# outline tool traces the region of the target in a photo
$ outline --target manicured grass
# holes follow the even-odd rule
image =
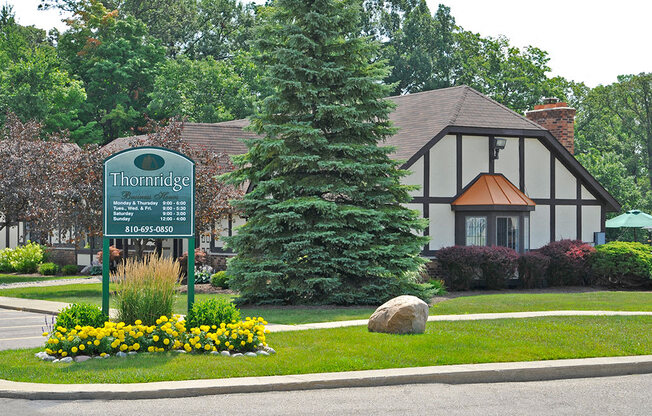
[[[605,291],[603,292],[536,294],[503,294],[460,297],[435,304],[430,309],[430,315],[555,310],[612,310],[635,311],[652,311],[652,292],[625,292]],[[240,309],[243,316],[262,316],[269,322],[283,324],[295,324],[346,320],[367,319],[376,308],[367,306],[353,307],[295,307],[261,306],[251,307],[247,306]],[[65,302],[89,302],[97,305],[101,305],[101,283],[56,286],[50,287],[31,287],[0,290],[0,296],[7,296]],[[180,294],[175,301],[174,312],[185,314],[187,309],[187,298],[185,294]],[[196,302],[216,296],[231,298],[235,297],[229,295],[196,294]]]
[[[83,278],[87,276],[27,276],[8,274],[0,274],[0,284],[11,283],[34,282],[51,280],[66,279]]]
[[[429,323],[425,334],[404,336],[370,333],[363,326],[323,330],[296,331],[269,334],[268,341],[279,353],[268,357],[244,358],[229,358],[218,356],[170,353],[160,354],[142,354],[122,359],[114,357],[103,360],[91,360],[83,363],[57,364],[45,363],[33,357],[37,349],[0,351],[0,379],[46,383],[128,383],[172,380],[296,374],[471,363],[502,362],[652,354],[652,317],[636,317],[572,317]]]
[[[562,310],[608,310],[631,311],[652,311],[652,292],[628,292],[602,291],[599,292],[539,294],[502,294],[461,297],[435,304],[430,309],[430,315],[485,313],[531,311]]]

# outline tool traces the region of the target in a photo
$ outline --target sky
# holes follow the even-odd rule
[[[646,0],[426,0],[433,14],[440,2],[450,7],[457,24],[467,30],[486,36],[506,36],[512,45],[520,47],[531,45],[547,51],[550,58],[551,75],[559,75],[571,80],[582,81],[591,87],[610,84],[617,81],[617,75],[652,72],[652,56],[650,44],[652,40],[652,1]],[[56,27],[62,31],[67,27],[61,21],[62,17],[57,10],[42,11],[36,10],[40,0],[1,0],[13,6],[19,23],[23,25],[33,25],[45,29]]]

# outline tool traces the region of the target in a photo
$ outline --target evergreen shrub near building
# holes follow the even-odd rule
[[[243,199],[232,203],[248,220],[227,243],[237,254],[229,263],[230,286],[241,294],[240,302],[259,304],[379,304],[398,295],[409,294],[429,299],[431,286],[418,284],[414,274],[425,261],[419,255],[428,238],[419,235],[428,223],[403,205],[412,201],[408,191],[414,189],[399,182],[408,172],[399,169],[401,162],[390,159],[392,149],[381,144],[395,132],[388,118],[394,105],[383,98],[389,94],[391,88],[381,82],[388,72],[384,62],[376,60],[379,44],[360,35],[360,2],[333,0],[314,1],[280,0],[274,2],[273,13],[259,34],[259,49],[263,51],[260,64],[266,70],[266,81],[275,93],[264,100],[260,113],[252,118],[252,128],[264,138],[247,141],[248,153],[233,158],[238,169],[225,177],[235,184],[249,182],[252,189]]]
[[[516,276],[519,256],[517,252],[510,248],[494,246],[490,247],[482,246],[451,246],[437,251],[437,261],[439,262],[446,286],[450,290],[468,290],[475,287],[484,287],[488,289],[499,289],[505,287],[508,281]]]
[[[50,262],[46,262],[48,263],[43,263],[38,266],[38,273],[42,275],[53,275],[57,274],[59,270],[59,266],[57,264]]]
[[[552,242],[540,248],[538,252],[546,256],[551,260],[546,275],[548,286],[563,286],[586,285],[591,283],[590,271],[591,272],[590,262],[592,255],[596,252],[595,248],[590,245],[579,240],[571,240],[567,239]]]
[[[623,287],[628,288],[647,286],[652,286],[652,248],[648,245],[637,242],[626,242],[614,241],[603,245],[597,246],[591,262],[591,270],[596,284],[603,286]]]

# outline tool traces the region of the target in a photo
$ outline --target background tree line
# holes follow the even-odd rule
[[[264,82],[259,58],[264,51],[258,49],[261,27],[270,22],[275,0],[260,5],[232,0],[42,0],[40,7],[62,9],[73,14],[62,33],[17,25],[11,8],[5,5],[0,11],[0,124],[8,112],[15,113],[21,122],[39,121],[44,135],[67,131],[73,142],[104,144],[118,137],[140,133],[149,119],[162,120],[177,116],[193,122],[215,122],[251,116],[273,88]],[[374,60],[384,60],[392,68],[384,79],[393,96],[466,84],[520,113],[531,108],[547,95],[562,98],[578,109],[576,125],[576,157],[627,208],[640,208],[652,212],[652,73],[621,76],[615,84],[590,89],[582,83],[550,76],[547,52],[533,46],[516,48],[505,37],[484,37],[458,26],[449,8],[442,4],[433,12],[423,0],[363,0],[364,11],[358,25],[360,33],[381,42]]]

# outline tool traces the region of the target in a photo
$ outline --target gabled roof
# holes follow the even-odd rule
[[[445,128],[451,126],[530,130],[545,130],[544,128],[467,86],[459,86],[388,98],[397,105],[395,112],[390,115],[390,119],[399,130],[396,134],[387,140],[387,144],[397,148],[392,158],[402,160],[408,160],[432,139],[436,135]]]
[[[475,207],[482,206],[501,207],[519,209],[531,207],[533,208],[536,204],[505,177],[501,174],[491,174],[485,173],[478,176],[469,184],[451,204],[455,210],[464,207]]]

